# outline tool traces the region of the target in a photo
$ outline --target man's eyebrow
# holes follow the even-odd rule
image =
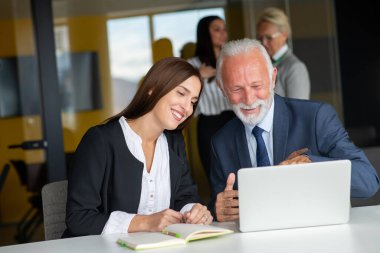
[[[252,86],[264,85],[264,82],[260,80],[257,80],[252,82],[249,84]]]

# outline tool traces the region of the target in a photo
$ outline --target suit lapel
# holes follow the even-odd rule
[[[287,143],[288,138],[289,124],[289,113],[282,97],[275,95],[274,119],[273,120],[273,146],[274,166],[285,160]]]
[[[116,164],[121,164],[120,168],[124,168],[124,166],[128,166],[128,169],[124,169],[119,172],[120,177],[115,179],[119,182],[124,178],[135,178],[132,180],[128,184],[122,183],[123,191],[129,193],[125,195],[125,203],[129,203],[126,207],[128,212],[132,213],[137,212],[139,206],[141,194],[142,180],[143,172],[144,168],[144,164],[140,161],[132,154],[127,145],[123,131],[119,121],[115,121],[110,123],[109,123],[115,130],[111,132],[115,134],[112,138],[115,144],[115,151],[117,155],[121,160]],[[113,190],[112,181],[109,181],[110,175],[107,175],[107,183],[108,191]],[[105,209],[107,210],[108,203],[105,203]],[[118,168],[120,166],[115,166]],[[112,195],[112,191],[110,194]]]
[[[173,150],[170,144],[168,150],[169,150],[170,178],[171,194],[170,203],[170,207],[174,209],[174,203],[176,188],[178,187],[178,183],[180,179],[180,172],[183,171],[182,166],[184,166],[184,163]]]
[[[247,140],[245,132],[245,128],[241,121],[239,119],[235,119],[239,121],[238,128],[241,128],[235,131],[235,144],[237,155],[239,159],[240,164],[240,168],[236,168],[236,170],[243,168],[252,167],[251,161],[249,153]]]

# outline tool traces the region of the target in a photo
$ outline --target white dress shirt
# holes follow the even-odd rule
[[[150,172],[147,173],[145,156],[142,147],[142,140],[130,127],[124,117],[120,117],[119,122],[122,128],[127,146],[133,156],[144,164],[140,200],[137,214],[148,215],[159,212],[165,209],[169,208],[171,195],[170,180],[170,176],[169,153],[167,140],[165,135],[163,132],[157,139],[153,160]],[[128,233],[128,230],[130,223],[136,214],[127,213],[122,211],[113,211],[110,216],[101,234],[124,233]],[[181,213],[183,213],[190,210],[194,204],[187,204],[181,209]],[[128,165],[126,165],[126,169],[128,169]],[[128,180],[135,180],[133,179],[125,179]]]
[[[273,165],[273,128],[274,106],[274,100],[273,98],[271,107],[262,121],[258,124],[257,125],[264,130],[262,134],[268,154],[269,160],[270,160],[270,164]],[[248,146],[252,167],[257,167],[256,155],[257,145],[256,139],[252,133],[252,131],[255,126],[251,125],[244,124]]]

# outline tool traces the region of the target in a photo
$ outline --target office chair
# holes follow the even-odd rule
[[[67,187],[67,180],[50,183],[46,185],[42,188],[42,194],[43,214],[44,220],[45,240],[59,239],[62,235],[66,228],[65,218],[66,218]]]
[[[172,42],[167,38],[161,38],[152,42],[152,55],[153,63],[155,63],[164,58],[173,56],[173,49]]]
[[[363,147],[367,147],[374,146],[378,145],[380,140],[377,132],[375,126],[371,125],[366,125],[368,126],[358,126],[348,127],[347,130],[348,133],[350,138],[356,146],[363,148]]]
[[[8,174],[10,167],[10,165],[9,164],[5,164],[1,173],[0,178],[0,194],[2,191],[3,187],[5,183],[6,178]],[[1,206],[0,207],[0,224],[2,223],[2,219]]]
[[[376,146],[372,147],[367,147],[363,148],[363,150],[369,160],[375,169],[376,169],[378,176],[380,176],[380,146]],[[380,189],[375,195],[370,198],[366,199],[351,199],[351,203],[352,207],[368,206],[373,205],[379,205],[380,203]]]
[[[30,207],[20,220],[17,225],[17,231],[15,237],[18,243],[22,243],[29,242],[34,233],[43,220],[42,209],[42,205],[41,190],[43,185],[46,181],[46,168],[45,164],[27,164],[22,160],[11,160],[11,163],[15,169],[20,179],[21,184],[27,186],[27,191],[33,193],[28,199],[29,204],[30,202]]]
[[[17,225],[17,232],[14,238],[20,243],[29,242],[35,231],[42,222],[42,208],[41,191],[42,187],[46,181],[46,163],[34,164],[27,164],[22,160],[11,160],[11,163],[16,170],[22,185],[26,185],[28,191],[32,193],[32,196],[27,199],[31,205],[30,209],[27,211]],[[13,144],[8,146],[9,149],[17,149],[28,150],[45,149],[47,146],[47,141],[43,140],[30,140],[17,144]]]

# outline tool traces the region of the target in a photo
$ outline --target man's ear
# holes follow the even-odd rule
[[[223,96],[226,97],[226,95],[224,89],[221,84],[217,79],[216,82],[216,83],[218,87],[222,92]]]
[[[277,73],[277,68],[275,67],[273,67],[272,78],[272,84],[273,90],[275,88]]]

